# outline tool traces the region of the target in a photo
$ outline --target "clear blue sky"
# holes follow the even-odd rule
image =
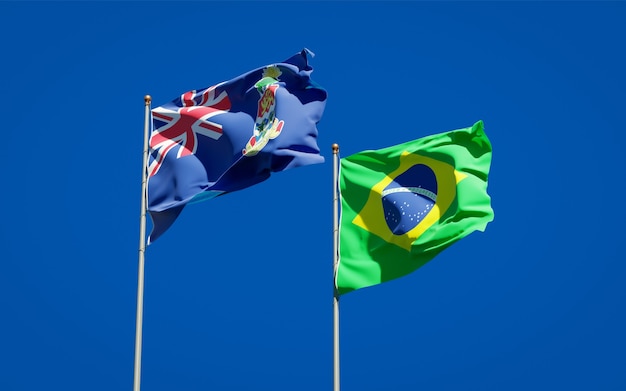
[[[348,294],[341,299],[342,391],[464,390],[626,390],[626,262],[623,253],[626,213],[622,205],[626,161],[623,113],[626,107],[625,2],[325,2],[0,2],[0,132],[4,141],[0,157],[0,199],[4,207],[0,224],[0,390],[132,390],[144,95],[149,93],[158,106],[191,89],[207,87],[257,67],[283,60],[305,47],[314,51],[312,78],[327,89],[329,97],[318,140],[327,163],[277,173],[260,185],[186,208],[172,228],[147,250],[142,390],[320,391],[332,389],[332,143],[339,143],[342,156],[397,144],[427,135],[469,126],[482,118],[494,149],[489,189],[496,218],[483,233],[477,232],[458,242],[427,265],[406,277]]]

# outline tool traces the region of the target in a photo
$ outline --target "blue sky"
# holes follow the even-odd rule
[[[284,60],[306,46],[314,52],[312,78],[328,90],[328,103],[317,129],[325,163],[278,173],[257,186],[187,208],[171,229],[147,250],[142,390],[323,390],[332,388],[332,143],[339,143],[342,157],[364,150],[382,148],[431,134],[469,126],[481,118],[494,147],[489,189],[496,218],[483,233],[476,232],[452,246],[427,265],[406,277],[345,295],[341,301],[341,390],[622,390],[626,388],[626,293],[623,249],[625,210],[620,206],[626,162],[623,114],[626,105],[625,2],[260,2],[0,2],[1,67],[0,82],[2,213],[0,226],[0,390],[132,390],[143,127],[143,96],[149,93],[158,106],[191,89],[207,87],[263,65]]]

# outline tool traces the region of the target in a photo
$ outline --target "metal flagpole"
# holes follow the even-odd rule
[[[332,144],[333,154],[333,188],[334,192],[333,207],[333,254],[334,258],[333,262],[334,268],[334,279],[336,277],[338,262],[338,176],[338,160],[339,144]],[[339,297],[336,286],[334,287],[333,308],[333,329],[334,381],[334,391],[340,391],[339,348]]]
[[[140,391],[141,366],[142,338],[143,309],[144,275],[146,240],[145,235],[146,235],[147,183],[148,178],[147,174],[148,152],[149,128],[151,97],[149,94],[144,97],[145,105],[144,141],[143,150],[142,176],[141,201],[140,228],[138,263],[138,277],[137,298],[136,321],[135,355],[134,370],[134,384],[133,391]]]

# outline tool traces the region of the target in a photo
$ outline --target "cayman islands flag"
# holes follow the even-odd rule
[[[323,162],[317,143],[317,124],[322,117],[327,97],[326,91],[311,80],[312,67],[308,64],[309,51],[305,49],[283,62],[272,64],[253,70],[233,79],[202,89],[189,91],[170,102],[152,110],[153,128],[149,142],[150,150],[148,173],[148,209],[154,225],[147,243],[153,242],[169,228],[188,203],[209,199],[253,185],[269,178],[271,173],[295,167]]]

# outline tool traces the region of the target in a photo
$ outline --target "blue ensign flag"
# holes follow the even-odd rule
[[[323,162],[317,143],[317,124],[322,117],[327,97],[326,91],[310,79],[312,69],[308,63],[309,51],[305,49],[283,62],[269,65],[251,71],[231,80],[203,89],[186,92],[171,102],[152,110],[153,126],[150,139],[150,152],[148,172],[148,209],[154,226],[147,242],[152,243],[171,226],[186,204],[212,198],[251,186],[267,179],[271,173],[295,167]]]

